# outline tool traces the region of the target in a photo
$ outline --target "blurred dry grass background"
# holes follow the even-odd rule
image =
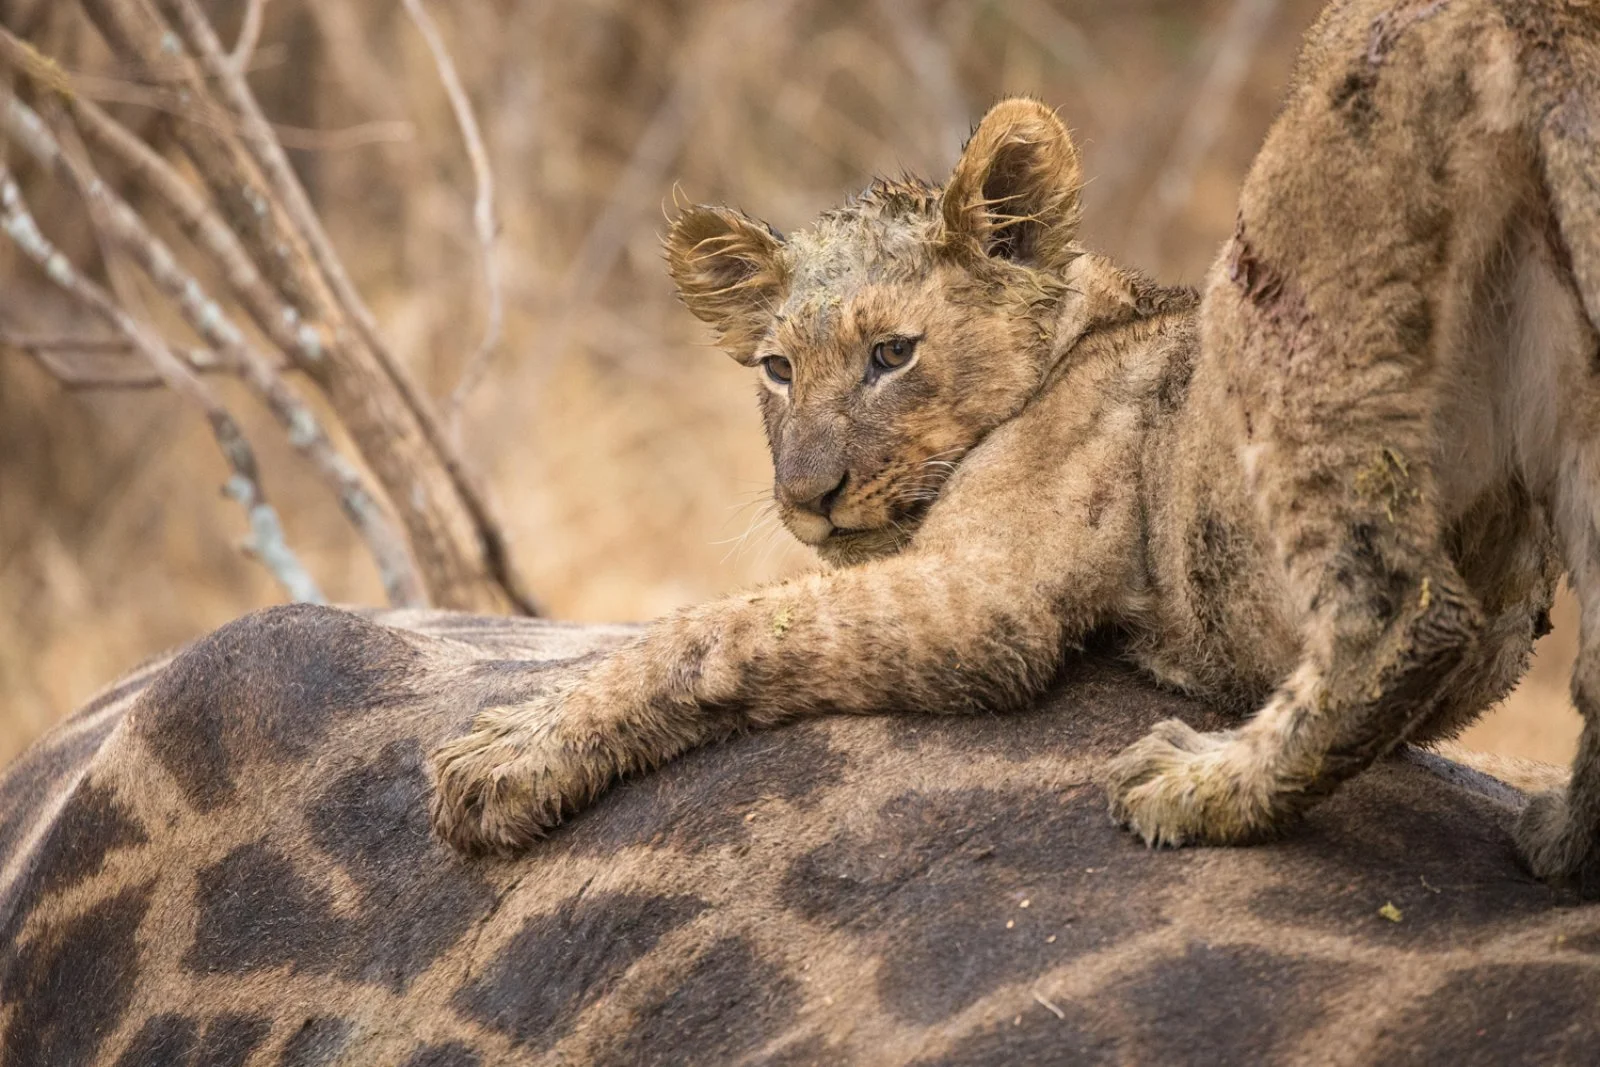
[[[507,322],[499,357],[465,410],[464,449],[492,486],[528,585],[557,617],[632,620],[810,565],[781,530],[747,530],[771,478],[747,373],[719,355],[671,295],[656,245],[676,184],[690,200],[733,202],[788,230],[879,174],[945,175],[971,122],[1001,94],[1027,92],[1058,106],[1086,149],[1086,240],[1169,281],[1197,282],[1231,222],[1235,192],[1290,74],[1294,48],[1320,0],[871,0],[437,0],[432,4],[480,117],[499,185]],[[217,491],[226,475],[199,419],[161,392],[68,392],[22,357],[0,352],[0,764],[93,691],[141,659],[279,597],[267,575],[235,549],[242,524]],[[393,0],[272,0],[251,78],[387,336],[436,397],[450,393],[486,313],[472,228],[473,179],[435,69],[417,32]],[[260,436],[268,488],[284,511],[290,539],[336,601],[377,602],[378,579],[333,505],[291,453]],[[1565,604],[1528,683],[1466,739],[1479,747],[1564,761],[1578,728],[1564,691],[1575,621]],[[0,0],[0,23],[46,41],[125,119],[158,133],[162,118],[81,33],[68,0]],[[10,259],[0,260],[0,321],[34,327],[59,320],[48,291]],[[32,192],[48,229],[69,248],[85,249],[81,207],[45,187]],[[244,0],[213,0],[207,5],[225,35],[238,26]]]

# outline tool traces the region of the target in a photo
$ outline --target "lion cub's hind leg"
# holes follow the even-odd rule
[[[1548,511],[1519,480],[1514,479],[1483,494],[1453,525],[1447,537],[1449,553],[1483,611],[1485,622],[1474,652],[1440,688],[1426,717],[1417,723],[1406,740],[1422,745],[1454,737],[1511,692],[1526,672],[1536,641],[1550,630],[1550,611],[1562,569]]]
[[[1579,652],[1571,683],[1572,698],[1585,723],[1567,792],[1535,796],[1518,825],[1517,840],[1534,872],[1545,879],[1574,885],[1585,898],[1600,899],[1600,373],[1600,324],[1600,197],[1588,192],[1600,186],[1593,182],[1555,190],[1558,209],[1563,199],[1589,197],[1587,217],[1570,210],[1568,217],[1583,229],[1564,242],[1573,272],[1564,271],[1558,249],[1547,249],[1524,273],[1533,279],[1524,285],[1523,316],[1531,325],[1526,332],[1541,342],[1518,362],[1519,390],[1525,397],[1519,428],[1525,465],[1546,479],[1569,582],[1580,604]]]
[[[1482,149],[1495,166],[1450,167],[1423,149],[1463,135],[1396,76],[1381,77],[1374,88],[1372,122],[1327,107],[1342,85],[1337,66],[1303,81],[1275,126],[1245,185],[1235,233],[1210,275],[1202,315],[1203,356],[1195,378],[1226,385],[1192,390],[1197,438],[1238,452],[1260,526],[1273,546],[1301,643],[1300,660],[1250,722],[1226,735],[1200,736],[1177,723],[1166,724],[1119,756],[1109,768],[1112,814],[1151,844],[1233,843],[1271,834],[1397,744],[1432,711],[1440,689],[1475,652],[1484,624],[1479,604],[1448,553],[1449,508],[1462,480],[1439,424],[1471,355],[1462,338],[1473,263],[1484,261],[1511,205],[1499,204],[1499,142]],[[1420,206],[1449,203],[1462,213],[1482,207],[1481,225],[1470,230],[1419,226]],[[1360,49],[1369,38],[1364,23],[1351,28],[1334,19],[1332,48]],[[1417,141],[1415,129],[1440,123],[1435,142]],[[1465,60],[1446,56],[1441,78]],[[1231,428],[1231,441],[1208,439]]]
[[[1329,393],[1314,399],[1321,410],[1294,418],[1257,416],[1256,436],[1277,454],[1257,478],[1258,501],[1279,539],[1287,583],[1302,612],[1303,655],[1299,665],[1250,722],[1227,734],[1198,734],[1180,722],[1165,723],[1112,761],[1108,785],[1113,815],[1150,844],[1241,843],[1274,834],[1313,803],[1394,747],[1435,710],[1438,696],[1475,653],[1483,622],[1479,606],[1446,551],[1432,468],[1430,366],[1418,352],[1365,352],[1388,373],[1409,362],[1413,376],[1407,388],[1377,390],[1359,373],[1329,378]],[[1238,319],[1264,348],[1238,348],[1245,363],[1280,359],[1270,328],[1250,331],[1248,313]],[[1321,421],[1317,434],[1300,432]]]
[[[1583,518],[1588,528],[1578,539],[1577,558],[1570,563],[1569,581],[1580,602],[1580,650],[1571,681],[1571,696],[1585,723],[1567,791],[1535,795],[1523,813],[1517,829],[1517,841],[1534,873],[1545,880],[1573,884],[1586,899],[1600,899],[1600,546],[1595,535],[1592,514]],[[1586,502],[1593,509],[1600,501],[1600,482],[1590,481]]]

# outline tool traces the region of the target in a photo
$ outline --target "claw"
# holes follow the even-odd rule
[[[468,854],[513,854],[527,849],[561,821],[562,815],[581,806],[591,794],[599,774],[586,758],[565,743],[555,728],[561,717],[561,699],[554,694],[533,704],[490,709],[480,714],[469,734],[442,745],[432,756],[436,784],[430,811],[435,833],[451,847]]]
[[[1251,780],[1262,773],[1252,767],[1248,748],[1232,734],[1203,734],[1176,720],[1167,720],[1115,757],[1107,768],[1107,789],[1112,817],[1152,847],[1236,843],[1260,837],[1283,820],[1273,806],[1274,793],[1269,782]]]

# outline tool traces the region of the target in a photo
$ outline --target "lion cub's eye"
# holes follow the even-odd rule
[[[780,356],[769,356],[761,359],[761,364],[767,375],[774,382],[781,385],[787,385],[792,382],[793,372],[792,364],[787,358]]]
[[[889,371],[901,368],[909,362],[915,349],[916,340],[908,338],[893,338],[875,344],[870,352],[874,371]]]

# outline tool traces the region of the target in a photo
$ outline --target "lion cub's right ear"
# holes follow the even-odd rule
[[[767,225],[726,207],[693,206],[678,216],[664,242],[669,271],[688,310],[717,330],[724,346],[741,362],[747,362],[761,336],[785,279],[781,240]]]
[[[1080,218],[1081,167],[1078,152],[1065,126],[1047,106],[1029,98],[1011,98],[994,105],[974,130],[941,196],[945,244],[960,255],[1006,260],[1053,272],[1064,268],[1074,256],[1072,246]]]

